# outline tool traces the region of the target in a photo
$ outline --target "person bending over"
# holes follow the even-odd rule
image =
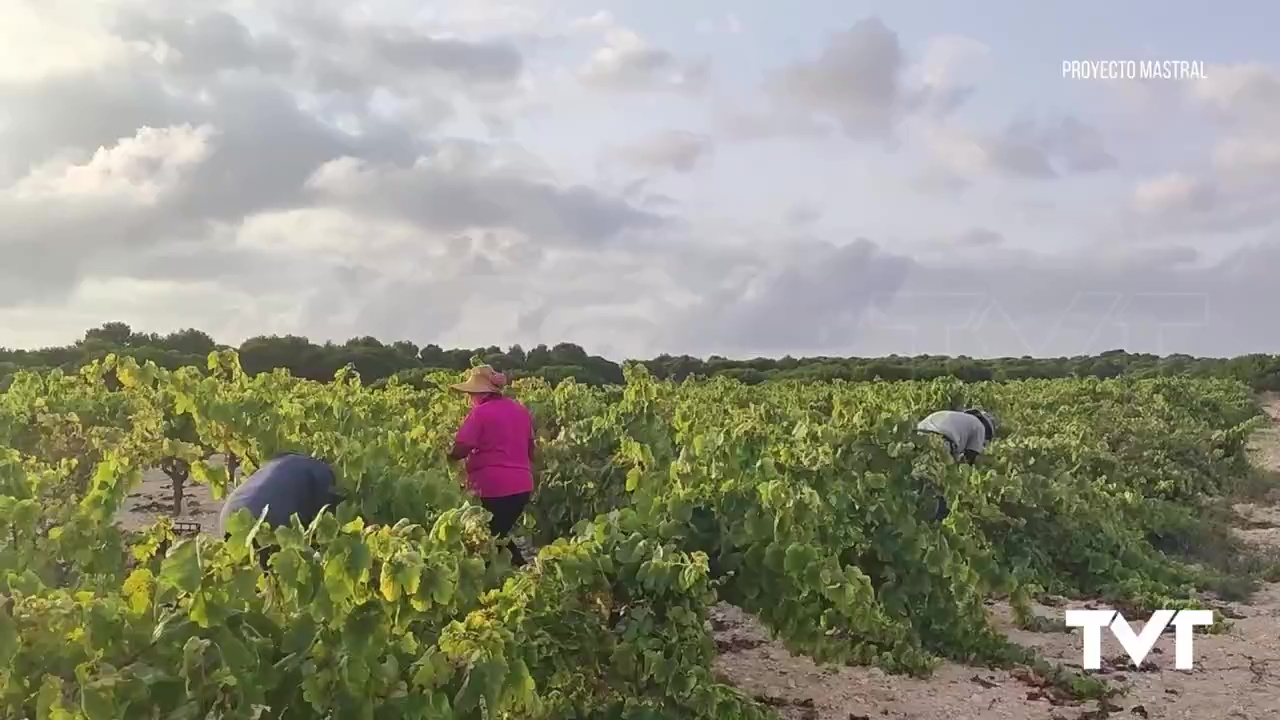
[[[996,426],[995,418],[988,412],[977,409],[969,409],[962,411],[945,410],[934,412],[919,422],[917,430],[942,436],[950,452],[955,459],[973,465],[995,436]]]
[[[219,531],[228,539],[227,524],[230,517],[240,509],[245,509],[256,519],[266,511],[264,523],[273,528],[288,524],[295,514],[304,526],[309,525],[325,506],[333,508],[344,498],[335,491],[336,478],[329,464],[317,458],[293,452],[287,452],[276,456],[260,467],[233,490],[223,506],[219,519]],[[271,552],[264,547],[259,557],[264,566]]]

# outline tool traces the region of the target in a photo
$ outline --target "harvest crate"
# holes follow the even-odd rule
[[[186,522],[173,522],[173,532],[178,535],[187,536],[193,536],[199,534],[202,529],[200,523]]]

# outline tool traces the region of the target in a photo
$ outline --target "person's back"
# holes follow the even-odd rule
[[[238,510],[243,508],[256,518],[266,509],[265,523],[274,527],[288,524],[292,515],[297,514],[304,525],[310,523],[325,505],[334,505],[340,498],[333,492],[335,481],[332,469],[321,460],[300,454],[288,453],[272,459],[263,465],[232,492],[225,503],[219,517],[219,532],[225,535],[227,520]]]
[[[475,406],[458,432],[458,441],[472,449],[466,458],[466,471],[470,482],[481,497],[499,497],[532,491],[532,464],[530,454],[530,442],[533,435],[532,419],[528,410],[516,400],[503,396],[494,396]]]
[[[985,450],[990,433],[982,419],[972,413],[948,410],[933,412],[916,425],[919,431],[942,435],[946,440],[950,451],[956,459],[967,458],[970,462]]]

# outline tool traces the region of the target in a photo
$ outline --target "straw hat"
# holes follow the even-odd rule
[[[451,385],[452,389],[467,393],[477,394],[490,393],[500,393],[508,380],[505,375],[496,371],[488,365],[483,365],[471,369],[465,382]]]

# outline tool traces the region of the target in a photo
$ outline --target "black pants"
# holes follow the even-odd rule
[[[481,505],[492,514],[489,526],[492,535],[508,547],[512,557],[512,564],[517,567],[525,566],[526,560],[518,547],[510,541],[508,535],[519,519],[530,498],[531,493],[526,492],[507,496],[498,497],[480,498]]]

